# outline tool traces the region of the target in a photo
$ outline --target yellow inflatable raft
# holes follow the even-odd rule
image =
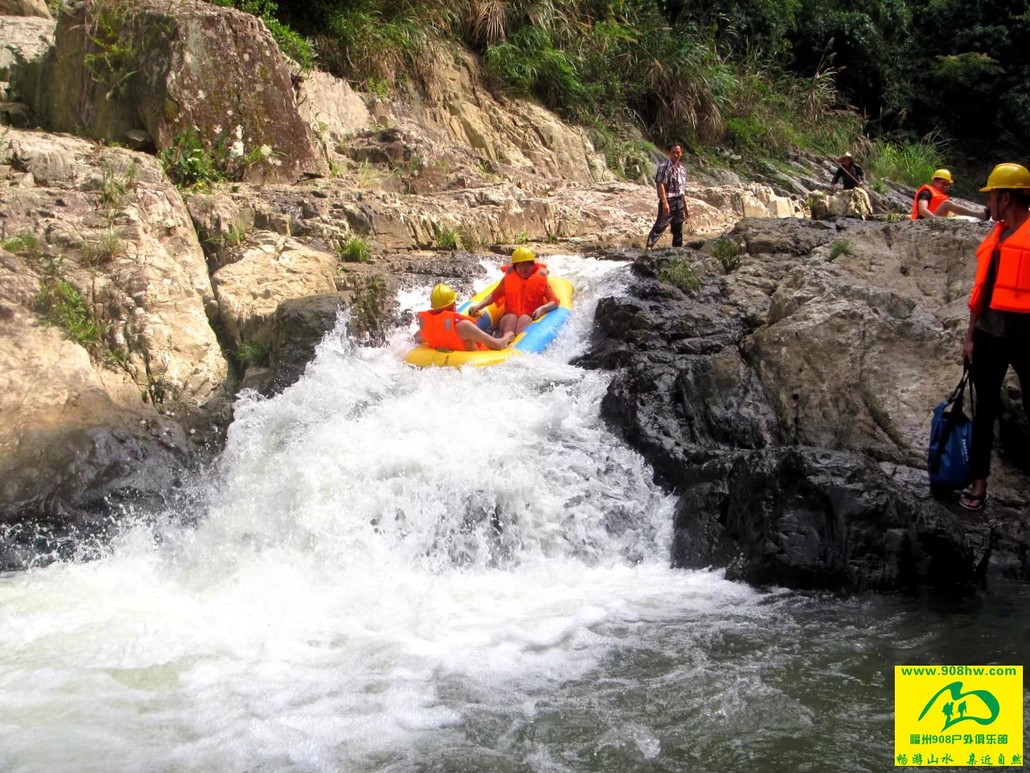
[[[505,349],[499,350],[458,351],[436,349],[423,345],[416,346],[403,358],[410,364],[420,367],[438,366],[493,365],[524,354],[541,352],[553,342],[571,315],[573,288],[572,283],[562,277],[549,276],[548,281],[558,300],[560,306],[533,322]],[[480,328],[491,329],[496,324],[502,312],[492,303],[484,309],[478,321]],[[488,296],[496,287],[499,282],[484,289],[458,308],[458,312],[465,313],[470,306]]]

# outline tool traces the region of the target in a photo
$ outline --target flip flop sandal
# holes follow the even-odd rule
[[[984,505],[988,498],[986,490],[982,495],[975,495],[968,493],[963,493],[959,500],[960,506],[969,511],[979,511],[983,509]]]

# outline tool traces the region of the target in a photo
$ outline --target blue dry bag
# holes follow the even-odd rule
[[[963,412],[964,395],[969,375],[967,366],[958,385],[948,398],[935,407],[932,418],[928,454],[928,464],[929,482],[932,490],[941,492],[964,488],[969,481],[970,453],[972,434],[972,421]]]

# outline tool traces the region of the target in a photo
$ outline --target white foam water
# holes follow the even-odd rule
[[[576,769],[553,743],[523,733],[563,685],[587,682],[617,654],[641,646],[638,632],[666,620],[707,629],[717,620],[764,614],[759,594],[711,574],[670,568],[671,498],[653,484],[648,466],[605,428],[598,411],[609,377],[568,364],[586,345],[597,297],[619,292],[625,266],[573,256],[550,257],[551,272],[571,278],[577,289],[576,313],[557,343],[545,353],[482,369],[415,369],[401,362],[411,331],[398,331],[388,348],[358,348],[339,330],[326,339],[303,379],[275,399],[241,396],[225,451],[187,519],[175,511],[126,529],[107,554],[95,561],[63,563],[0,578],[0,771],[300,771],[455,769]],[[598,735],[597,754],[629,746],[646,761],[660,756],[661,744],[642,713]],[[495,718],[494,739],[476,737],[485,718]]]

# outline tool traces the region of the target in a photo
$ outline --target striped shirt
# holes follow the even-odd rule
[[[655,184],[664,184],[667,198],[675,198],[685,195],[686,174],[685,169],[682,163],[676,164],[670,159],[666,159],[658,167],[655,178]]]

